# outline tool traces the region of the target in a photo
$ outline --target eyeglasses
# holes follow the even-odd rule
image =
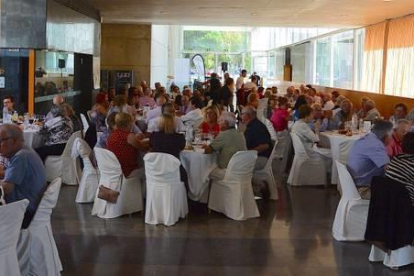
[[[13,137],[5,137],[7,138],[0,139],[0,144],[3,144],[3,142],[8,140],[12,138]]]

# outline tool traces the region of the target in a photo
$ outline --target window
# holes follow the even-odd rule
[[[333,86],[339,88],[352,89],[353,71],[353,48],[354,42],[353,31],[350,31],[342,33],[333,36],[333,44],[332,42],[333,50]]]
[[[318,85],[331,86],[331,66],[332,62],[331,55],[331,37],[323,38],[324,39],[317,40],[316,45],[316,68],[315,83]]]

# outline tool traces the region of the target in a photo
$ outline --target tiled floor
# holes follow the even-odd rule
[[[277,177],[280,196],[279,201],[269,201],[257,200],[261,217],[241,222],[231,220],[218,213],[208,213],[204,205],[192,204],[190,213],[187,219],[179,221],[175,226],[171,227],[145,225],[142,213],[115,219],[105,220],[90,216],[92,204],[75,204],[76,187],[63,187],[60,196],[58,204],[52,216],[53,229],[64,269],[63,275],[79,276],[84,275],[120,275],[124,276],[137,275],[257,275],[313,275],[317,276],[340,275],[387,275],[410,276],[414,275],[414,266],[409,266],[397,272],[392,271],[381,264],[371,264],[368,260],[370,247],[367,243],[357,242],[342,243],[332,239],[331,228],[339,197],[335,188],[316,187],[296,188],[287,187],[281,177]]]

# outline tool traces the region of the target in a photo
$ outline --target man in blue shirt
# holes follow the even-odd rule
[[[22,228],[28,227],[36,211],[47,185],[46,178],[45,169],[39,156],[31,149],[24,145],[23,131],[18,126],[9,124],[5,124],[0,127],[0,154],[8,159],[5,165],[4,172],[4,178],[0,183],[4,189],[6,204],[24,199],[29,199],[29,205],[26,211]]]
[[[390,122],[382,120],[377,120],[371,132],[354,143],[349,153],[347,166],[349,171],[353,178],[362,198],[366,199],[370,199],[370,187],[372,176],[380,176],[384,175],[386,166],[390,161],[386,150],[386,146],[389,142],[393,131],[393,124]]]

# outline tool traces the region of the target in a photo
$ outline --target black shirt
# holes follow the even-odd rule
[[[256,118],[255,118],[247,124],[247,127],[245,133],[244,133],[246,141],[247,148],[250,150],[262,144],[268,144],[269,148],[265,151],[257,154],[259,155],[257,156],[262,156],[268,158],[269,158],[270,155],[272,150],[272,146],[271,137],[269,132],[264,124]]]
[[[223,86],[220,91],[219,95],[220,103],[221,103],[222,101],[224,106],[228,106],[230,104],[230,100],[232,95],[232,93],[229,88],[228,86]]]
[[[149,142],[153,152],[158,152],[167,153],[172,155],[179,159],[179,154],[184,148],[186,143],[184,135],[177,133],[167,134],[161,131],[157,132],[154,132],[151,134]]]

